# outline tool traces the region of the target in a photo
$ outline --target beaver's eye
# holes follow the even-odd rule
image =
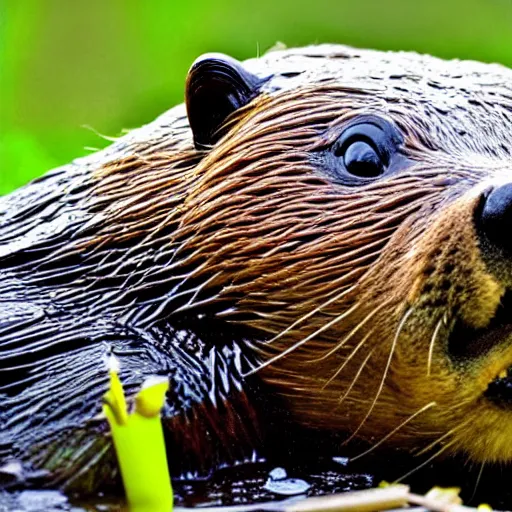
[[[364,141],[355,141],[348,146],[343,157],[346,170],[351,174],[363,178],[373,178],[381,175],[384,171],[384,164],[380,156],[375,149],[371,145]]]
[[[344,171],[353,176],[365,179],[375,179],[384,173],[388,165],[391,155],[396,149],[398,140],[394,139],[392,132],[386,121],[376,118],[373,122],[364,122],[350,125],[344,130],[334,146],[334,154],[343,159]]]
[[[332,176],[333,180],[347,186],[363,185],[401,169],[408,164],[407,158],[400,150],[403,144],[404,140],[402,135],[394,123],[377,116],[369,115],[356,118],[343,128],[336,141],[327,151],[322,152],[315,159],[326,172]]]

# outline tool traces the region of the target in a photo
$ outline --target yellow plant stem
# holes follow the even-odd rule
[[[167,380],[148,380],[135,398],[135,410],[129,414],[123,389],[116,368],[110,367],[110,389],[105,395],[105,402],[103,409],[110,426],[128,503],[132,512],[171,512],[173,505],[173,496],[167,461],[166,451],[160,415],[168,388]]]

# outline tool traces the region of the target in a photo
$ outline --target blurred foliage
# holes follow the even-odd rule
[[[336,42],[373,48],[414,50],[444,57],[470,58],[485,61],[497,61],[512,66],[512,0],[260,0],[253,2],[226,0],[0,0],[0,193],[4,193],[51,168],[88,153],[91,147],[102,147],[107,143],[86,125],[108,135],[117,135],[124,129],[146,123],[171,106],[182,101],[185,76],[190,64],[200,53],[220,50],[241,59],[252,57],[281,41],[290,46],[324,42]]]

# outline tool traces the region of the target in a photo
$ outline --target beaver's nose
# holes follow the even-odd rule
[[[496,249],[512,253],[512,182],[495,188],[487,195],[481,212],[479,226],[481,233],[488,243],[490,243]]]

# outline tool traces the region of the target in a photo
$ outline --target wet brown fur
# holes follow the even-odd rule
[[[509,96],[503,95],[503,105],[494,98],[500,86],[478,87],[464,69],[460,78],[450,78],[451,69],[473,64],[442,63],[426,57],[375,54],[348,50],[346,59],[362,57],[361,73],[368,73],[374,60],[417,66],[417,77],[405,69],[397,79],[385,76],[362,83],[345,84],[341,59],[340,76],[273,94],[263,94],[229,121],[228,134],[195,166],[182,166],[185,161],[195,162],[191,146],[169,156],[154,150],[129,164],[115,163],[102,171],[97,201],[111,209],[105,231],[109,245],[125,238],[116,235],[121,230],[144,246],[165,225],[177,225],[165,242],[178,248],[174,257],[179,269],[181,252],[186,254],[187,277],[201,281],[208,302],[230,305],[228,311],[218,313],[221,318],[253,327],[278,338],[259,348],[266,358],[278,358],[259,372],[285,398],[298,423],[338,431],[372,441],[381,439],[428,404],[430,408],[394,433],[387,443],[419,449],[442,437],[452,451],[462,451],[478,460],[508,460],[512,454],[502,446],[511,429],[503,419],[504,413],[480,398],[491,380],[512,362],[512,350],[502,345],[483,361],[457,366],[447,358],[446,333],[456,315],[475,328],[487,326],[506,288],[483,264],[472,220],[483,181],[505,164],[500,126],[491,125],[497,132],[478,137],[481,129],[474,120],[487,107],[499,121],[509,116]],[[393,119],[406,135],[406,152],[415,164],[399,175],[358,189],[335,185],[315,168],[311,155],[334,140],[349,118],[372,112]],[[433,350],[430,375],[427,370],[431,337],[439,320],[444,322]],[[439,84],[421,68],[421,63],[439,73]],[[278,355],[309,336],[313,337],[284,357]],[[152,277],[146,266],[143,281]],[[194,308],[194,296],[185,307]],[[461,125],[470,135],[464,140]],[[397,330],[409,310],[406,322]],[[337,371],[352,356],[341,372]]]
[[[71,301],[86,289],[101,289],[102,280],[114,276],[122,283],[113,295],[96,294],[89,304],[90,311],[126,312],[125,321],[146,326],[177,313],[211,307],[217,317],[262,333],[254,348],[262,363],[256,373],[284,399],[295,422],[306,426],[338,431],[375,445],[380,441],[414,451],[461,452],[476,461],[509,461],[512,457],[512,414],[489,403],[483,396],[489,382],[512,363],[512,340],[503,340],[479,358],[461,363],[449,358],[446,340],[456,318],[475,328],[485,327],[494,315],[508,284],[484,263],[473,219],[484,191],[494,183],[506,181],[510,166],[509,141],[512,123],[512,72],[499,66],[465,62],[446,62],[417,54],[383,53],[326,46],[273,53],[246,64],[255,74],[273,77],[257,98],[226,121],[222,139],[209,150],[196,152],[181,106],[98,164],[90,165],[89,190],[83,205],[91,215],[90,227],[52,256],[80,256],[84,265],[79,287],[68,286],[62,296]],[[404,151],[412,163],[407,169],[380,181],[356,188],[335,183],[316,166],[315,154],[333,142],[349,119],[371,112],[394,121],[405,137]],[[170,299],[161,298],[169,286],[177,291]]]

